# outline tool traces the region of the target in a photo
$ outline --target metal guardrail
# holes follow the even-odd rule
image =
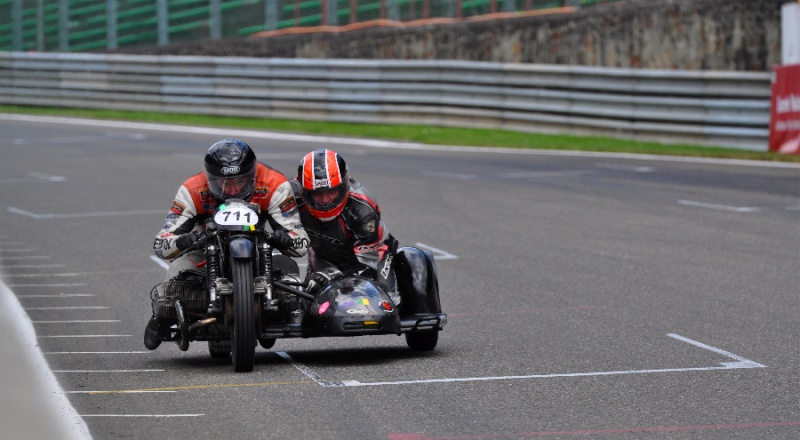
[[[411,124],[508,129],[526,132],[563,133],[725,146],[756,150],[767,150],[770,103],[770,73],[616,69],[578,66],[508,64],[481,62],[364,60],[270,59],[259,58],[0,52],[0,104],[116,109],[269,118],[389,124]]]

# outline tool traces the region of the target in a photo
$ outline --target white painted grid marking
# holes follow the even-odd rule
[[[152,351],[84,351],[82,352],[44,352],[43,355],[62,355],[85,354],[152,354]]]
[[[314,371],[294,360],[291,356],[284,352],[276,353],[319,385],[323,387],[348,387],[439,383],[471,382],[480,381],[511,380],[555,378],[580,377],[596,377],[603,376],[649,374],[687,372],[759,368],[766,368],[766,366],[718,348],[710,346],[670,332],[667,336],[703,349],[711,351],[737,361],[738,362],[722,362],[721,366],[630,370],[590,372],[545,374],[477,377],[449,378],[369,382],[362,382],[355,380],[346,380],[338,382],[327,381]]]
[[[565,170],[563,171],[539,171],[515,172],[499,174],[498,177],[514,179],[512,178],[535,178],[558,177],[567,177],[594,174],[595,172],[591,170]]]
[[[146,418],[168,418],[191,417],[201,417],[206,415],[204,414],[80,414],[81,417],[112,417],[135,418],[139,417]]]
[[[53,373],[140,373],[161,372],[166,371],[162,369],[122,369],[120,370],[53,370]]]
[[[17,295],[18,298],[60,298],[83,297],[94,297],[94,294],[69,294],[59,293],[61,294],[45,295],[46,294],[38,295]]]
[[[17,265],[13,265],[1,266],[5,269],[15,269],[26,268],[24,269],[33,268],[47,268],[64,267],[64,264],[19,264]]]
[[[150,259],[166,270],[167,269],[169,269],[169,264],[165,261],[164,260],[159,258],[154,255],[150,255]]]
[[[36,214],[13,207],[9,207],[6,209],[10,212],[22,215],[36,219],[52,219],[75,218],[101,217],[134,215],[147,214],[165,213],[165,210],[143,210],[121,211],[95,212],[63,214]]]
[[[121,337],[131,337],[134,335],[120,335],[112,334],[110,335],[42,335],[37,338],[100,338]]]
[[[66,306],[62,307],[26,307],[25,310],[82,310],[103,309],[107,309],[110,307],[104,306]]]
[[[77,323],[75,324],[82,323],[117,323],[122,322],[119,320],[56,320],[52,321],[32,321],[33,324],[70,324]]]
[[[4,184],[7,183],[25,183],[48,182],[62,182],[66,179],[62,176],[48,175],[46,174],[30,172],[26,177],[18,178],[6,178],[0,179],[0,183]]]
[[[738,207],[715,204],[712,204],[700,202],[685,200],[678,200],[679,204],[687,206],[699,207],[703,208],[719,210],[742,213],[753,212],[758,212],[762,211],[762,208],[754,207]]]
[[[747,359],[724,350],[707,345],[673,333],[667,334],[667,336],[671,337],[698,347],[703,349],[712,351],[727,357],[737,360],[739,362],[733,363],[724,363],[722,364],[730,368],[765,368],[766,366]]]
[[[456,255],[446,252],[446,251],[429,246],[423,243],[418,242],[414,245],[423,250],[427,250],[431,252],[434,256],[434,260],[458,259]]]
[[[65,394],[113,394],[134,394],[157,393],[175,393],[178,391],[166,390],[121,390],[112,392],[104,390],[90,390],[86,391],[65,391]]]

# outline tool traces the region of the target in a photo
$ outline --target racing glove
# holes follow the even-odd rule
[[[312,294],[315,295],[319,294],[324,287],[330,282],[343,276],[343,273],[337,269],[333,268],[329,268],[313,273],[309,278],[307,286],[307,291]]]
[[[266,241],[272,246],[279,249],[289,249],[293,248],[294,244],[294,239],[290,236],[288,232],[284,230],[279,229],[274,231],[272,235]]]
[[[178,249],[182,251],[192,246],[196,242],[200,240],[201,234],[194,232],[189,232],[184,234],[183,234],[178,237],[175,243]]]

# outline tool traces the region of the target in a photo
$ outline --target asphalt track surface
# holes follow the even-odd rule
[[[458,440],[463,439],[800,439],[800,168],[796,165],[626,156],[452,148],[222,130],[0,115],[0,261],[4,275],[3,306],[5,342],[1,362],[1,438],[320,439]],[[345,157],[353,172],[378,197],[386,223],[402,244],[427,247],[436,254],[443,307],[450,319],[434,353],[411,353],[401,336],[279,340],[272,350],[258,349],[253,373],[234,373],[229,362],[211,359],[203,343],[194,343],[186,353],[170,342],[150,353],[142,345],[143,327],[149,314],[148,290],[164,276],[164,268],[151,258],[151,245],[180,182],[200,169],[206,147],[227,136],[240,137],[254,147],[259,159],[290,175],[303,154],[317,147],[333,147]]]

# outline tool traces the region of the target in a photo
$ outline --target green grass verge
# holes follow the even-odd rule
[[[417,125],[386,125],[321,122],[180,114],[167,114],[150,112],[10,106],[0,106],[0,112],[81,117],[98,119],[140,121],[210,127],[252,129],[326,135],[397,140],[440,145],[455,145],[539,149],[611,152],[756,160],[800,162],[800,155],[788,155],[731,148],[722,148],[683,144],[666,144],[601,137],[537,134],[502,130],[440,127]]]

